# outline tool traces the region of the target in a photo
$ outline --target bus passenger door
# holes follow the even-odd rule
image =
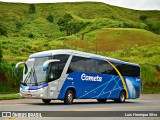
[[[60,72],[58,62],[55,62],[51,63],[48,73],[48,78],[47,76],[48,80],[48,86],[49,84],[48,91],[48,98],[51,99],[57,99],[58,95],[58,85],[59,79],[61,75],[61,70]]]

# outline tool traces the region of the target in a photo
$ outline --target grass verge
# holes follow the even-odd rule
[[[20,93],[12,93],[10,94],[0,94],[0,100],[4,100],[13,99],[20,99],[21,98],[19,94]]]

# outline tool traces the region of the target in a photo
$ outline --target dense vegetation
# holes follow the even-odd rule
[[[144,93],[160,93],[160,70],[159,65],[160,67],[160,11],[141,11],[128,9],[112,6],[102,3],[95,2],[65,3],[43,4],[24,4],[6,3],[0,2],[0,93],[13,92],[18,92],[19,89],[20,73],[15,72],[14,67],[16,62],[26,60],[28,56],[32,53],[45,50],[56,49],[76,49],[81,51],[85,51],[119,59],[126,61],[137,63],[141,65],[142,75],[142,79],[145,83],[144,88]]]

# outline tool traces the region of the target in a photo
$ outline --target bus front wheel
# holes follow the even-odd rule
[[[73,101],[74,95],[72,90],[67,90],[67,91],[65,95],[64,103],[68,105],[73,103]]]
[[[52,101],[49,99],[42,99],[42,101],[46,104],[48,104]]]
[[[124,91],[121,91],[118,99],[115,99],[114,102],[119,103],[124,103],[126,98],[126,95]]]

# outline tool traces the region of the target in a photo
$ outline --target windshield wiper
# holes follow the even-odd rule
[[[35,83],[35,85],[38,85],[37,80],[36,73],[34,68],[31,68],[30,72],[28,74],[23,83],[24,85],[28,85],[26,84],[29,79],[30,77],[30,80],[33,76]]]
[[[38,85],[36,74],[34,67],[33,69],[33,73],[35,84],[36,85]]]
[[[31,75],[32,71],[32,67],[30,71],[31,72],[29,72],[24,81],[23,84],[28,85],[26,84]]]

